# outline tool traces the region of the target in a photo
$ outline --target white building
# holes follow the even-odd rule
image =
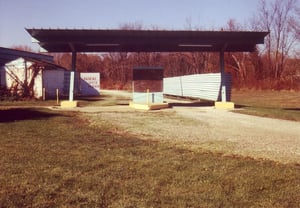
[[[40,54],[4,48],[0,48],[0,83],[1,89],[6,89],[13,95],[17,95],[21,96],[26,94],[28,96],[37,98],[48,97],[56,97],[56,89],[58,89],[60,93],[64,94],[66,86],[65,85],[65,73],[68,73],[68,71],[58,65],[54,64],[53,57]]]
[[[58,90],[60,96],[68,96],[70,83],[70,71],[65,69],[62,67],[55,64],[52,56],[5,48],[0,48],[0,89],[6,89],[12,95],[20,96],[25,95],[39,99],[43,97],[48,98],[55,98]],[[100,73],[81,73],[80,74],[75,73],[75,94],[86,96],[96,96],[100,95]]]

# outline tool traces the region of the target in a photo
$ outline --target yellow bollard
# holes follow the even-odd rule
[[[147,104],[149,107],[149,89],[147,89]]]
[[[47,100],[46,99],[45,96],[46,98],[45,92],[46,94],[45,89],[46,88],[41,89],[44,91],[42,93],[43,101]]]
[[[57,101],[57,105],[59,105],[59,89],[56,89],[56,93]]]

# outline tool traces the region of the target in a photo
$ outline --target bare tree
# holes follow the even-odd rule
[[[290,20],[290,24],[295,35],[296,40],[297,38],[297,43],[298,43],[296,47],[298,48],[295,51],[296,56],[299,57],[300,57],[300,50],[299,52],[300,44],[300,5],[294,10],[296,10],[296,14],[294,18]]]
[[[297,5],[298,0],[277,0],[271,1],[261,0],[260,4],[259,13],[254,22],[254,29],[260,30],[264,30],[270,31],[270,35],[266,39],[266,46],[264,51],[267,55],[268,60],[266,68],[270,70],[270,74],[274,79],[280,80],[285,69],[287,59],[289,56],[296,40],[295,35],[295,30],[293,30],[291,22],[293,22],[296,10],[295,9]]]
[[[229,54],[229,58],[227,62],[226,62],[229,67],[236,73],[238,74],[239,81],[244,82],[248,76],[248,71],[249,65],[248,67],[246,61],[248,57],[248,53],[244,52],[236,52],[234,53],[227,53]],[[229,19],[225,28],[226,30],[231,31],[238,31],[243,30],[243,26],[238,23],[235,19]]]

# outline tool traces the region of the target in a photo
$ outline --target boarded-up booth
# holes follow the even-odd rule
[[[159,109],[163,107],[167,107],[163,100],[163,67],[134,67],[133,70],[133,81],[132,85],[133,91],[131,106],[136,108],[147,109]]]

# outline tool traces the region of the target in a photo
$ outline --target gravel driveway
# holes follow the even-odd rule
[[[237,155],[268,159],[284,163],[300,163],[300,122],[297,122],[246,115],[223,110],[218,110],[211,107],[174,107],[170,109],[155,111],[145,111],[135,110],[125,105],[120,106],[94,107],[76,108],[84,112],[94,126],[101,122],[109,122],[114,126],[116,133],[129,133],[135,135],[140,138],[169,142],[196,150],[200,148],[208,150],[221,152],[226,155]],[[120,91],[117,96],[121,96]],[[129,95],[125,93],[124,97]]]
[[[183,108],[179,107],[175,109],[178,114],[185,117],[196,119],[203,123],[207,124],[208,128],[201,129],[202,133],[206,134],[214,141],[221,141],[232,145],[231,152],[237,154],[241,154],[245,156],[259,157],[271,159],[283,162],[295,162],[300,163],[300,123],[298,122],[252,116],[222,110],[210,109],[204,110],[200,108]]]

